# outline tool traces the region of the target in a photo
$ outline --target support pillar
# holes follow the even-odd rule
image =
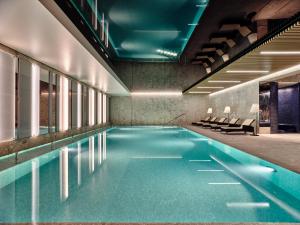
[[[270,85],[270,128],[271,134],[274,133],[278,133],[278,83],[276,82],[271,82]]]

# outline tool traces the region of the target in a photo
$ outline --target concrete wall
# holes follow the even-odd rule
[[[231,106],[231,117],[238,117],[243,119],[248,118],[254,118],[255,120],[255,115],[250,113],[250,109],[252,104],[259,104],[259,82],[252,82],[249,84],[244,84],[239,87],[233,87],[209,96],[209,100],[208,105],[213,108],[213,114],[220,117],[227,116],[223,114],[225,106]]]
[[[197,121],[204,116],[207,108],[207,98],[196,95],[184,95],[186,96],[172,97],[142,97],[138,96],[132,97],[112,97],[110,103],[111,108],[110,112],[111,124],[126,124],[130,125],[139,124],[143,125],[150,124],[189,124],[192,122]]]
[[[168,97],[164,96],[156,97],[143,96],[125,97],[111,97],[110,102],[110,122],[113,124],[126,124],[130,125],[139,124],[165,124],[169,123],[174,124],[188,124],[201,118],[204,116],[207,109],[207,97],[198,95],[185,95],[183,96],[178,96]],[[148,63],[126,62],[119,62],[115,64],[117,73],[120,78],[128,87],[132,92],[141,91],[181,91],[198,80],[203,76],[204,72],[199,66],[191,65],[182,65],[175,63]],[[177,119],[174,119],[179,116],[181,116]]]

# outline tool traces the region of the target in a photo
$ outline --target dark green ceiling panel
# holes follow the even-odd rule
[[[185,46],[207,5],[209,0],[98,0],[98,15],[104,14],[106,19],[109,23],[109,38],[112,45],[118,58],[137,60],[177,60]],[[93,9],[95,0],[88,0],[89,4]],[[166,55],[170,52],[178,56]]]

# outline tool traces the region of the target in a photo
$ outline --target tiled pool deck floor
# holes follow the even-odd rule
[[[298,173],[300,173],[300,134],[262,134],[258,136],[247,135],[241,134],[226,134],[218,132],[213,131],[209,129],[205,129],[197,126],[185,126],[189,129],[213,139],[214,139],[231,146],[276,164]]]

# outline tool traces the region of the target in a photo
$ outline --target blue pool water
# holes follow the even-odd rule
[[[0,172],[0,222],[7,222],[125,222],[300,222],[300,175],[190,131],[180,127],[116,127],[36,158]]]

